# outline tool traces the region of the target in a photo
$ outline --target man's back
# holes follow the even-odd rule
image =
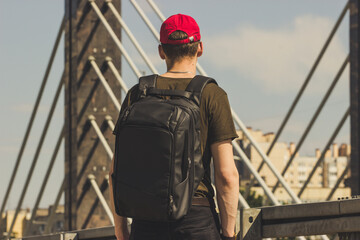
[[[216,142],[220,142],[224,140],[236,138],[237,136],[231,116],[231,111],[226,92],[215,83],[208,83],[205,87],[202,93],[202,98],[200,102],[200,130],[202,155],[204,155],[203,160],[205,172],[204,178],[201,182],[198,189],[195,194],[195,196],[213,198],[214,196],[214,192],[211,183],[210,163],[211,157],[210,145]],[[163,89],[170,89],[185,90],[192,78],[182,78],[166,77],[158,76],[156,83],[156,88]],[[139,89],[138,84],[129,90],[129,92],[125,98],[123,103],[122,110],[136,101],[139,94]]]

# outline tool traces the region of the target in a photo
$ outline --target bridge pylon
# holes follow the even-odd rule
[[[115,105],[114,101],[107,92],[108,87],[112,89],[113,93],[112,97],[120,101],[121,93],[120,85],[109,65],[108,60],[119,72],[121,65],[121,53],[99,16],[91,4],[96,4],[117,38],[121,40],[121,26],[109,9],[105,0],[90,1],[84,0],[65,0],[65,16],[66,20],[65,33],[65,178],[64,182],[65,198],[65,229],[70,230],[112,225],[111,221],[106,214],[89,179],[89,175],[93,176],[92,181],[97,183],[104,197],[108,200],[108,174],[111,157],[108,153],[114,150],[114,140],[110,126],[107,122],[108,118],[117,119],[119,105]],[[97,133],[99,129],[102,133],[101,137],[105,137],[109,145],[106,149]],[[111,0],[117,11],[121,11],[121,0]],[[94,124],[99,125],[98,129],[93,128]],[[101,76],[96,72],[101,69]]]

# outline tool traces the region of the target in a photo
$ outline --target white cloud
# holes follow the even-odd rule
[[[232,69],[241,77],[254,82],[262,87],[265,91],[281,93],[287,91],[291,91],[299,89],[316,57],[324,43],[334,23],[328,18],[307,15],[294,18],[293,22],[287,25],[277,29],[261,29],[251,25],[234,27],[233,31],[209,37],[206,43],[207,54],[208,60],[218,68],[225,70]],[[315,92],[324,92],[324,81],[329,87],[329,79],[333,79],[336,73],[346,56],[346,51],[339,38],[336,34],[330,47],[317,71],[315,76],[317,83],[312,88]]]
[[[18,104],[10,106],[10,110],[17,113],[30,113],[32,112],[34,107],[33,104],[23,103],[22,104]],[[49,106],[39,106],[38,111],[41,112],[45,112],[49,111]]]
[[[19,152],[19,146],[11,145],[2,145],[4,146],[0,146],[0,154],[3,156],[7,154],[13,154],[17,153],[18,150]]]
[[[24,103],[26,104],[20,104],[11,106],[11,110],[15,112],[22,113],[27,113],[32,111],[33,107],[33,105],[32,104],[28,104]]]

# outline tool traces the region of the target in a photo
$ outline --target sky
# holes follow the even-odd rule
[[[346,0],[306,0],[300,1],[278,0],[237,0],[216,1],[212,0],[183,1],[153,0],[166,17],[179,13],[187,14],[193,16],[199,24],[204,45],[204,53],[199,62],[209,75],[215,78],[219,84],[228,94],[231,106],[247,126],[267,132],[276,132],[340,13],[345,5]],[[64,0],[0,0],[0,79],[2,84],[0,88],[0,106],[2,110],[0,122],[0,204],[5,193],[36,98],[64,12]],[[348,37],[349,19],[347,14],[342,24],[280,138],[282,142],[298,142],[305,128],[349,51]],[[7,209],[15,208],[31,162],[33,158],[45,120],[64,67],[64,43],[62,39],[53,65],[35,123],[32,131],[7,205]],[[322,149],[349,105],[349,73],[347,68],[301,149],[299,154],[313,156],[316,148]],[[62,95],[59,101],[24,202],[23,207],[32,207],[63,123],[64,100]],[[122,17],[161,74],[165,71],[164,64],[157,54],[157,42],[147,28],[130,2],[123,0]],[[41,206],[46,207],[54,201],[64,174],[64,150],[62,145]],[[147,74],[151,73],[123,32],[123,44],[140,70]],[[155,27],[159,30],[161,22],[149,5],[146,0],[137,0]],[[128,87],[134,85],[137,80],[124,59],[121,72]],[[335,141],[340,144],[349,142],[350,134],[349,119]]]

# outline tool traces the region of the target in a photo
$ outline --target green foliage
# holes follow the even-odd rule
[[[263,206],[264,198],[262,195],[257,195],[255,191],[250,190],[250,192],[246,199],[245,199],[247,203],[248,203],[251,208],[254,208]],[[242,189],[240,189],[241,194],[244,196],[244,192],[246,192]]]

